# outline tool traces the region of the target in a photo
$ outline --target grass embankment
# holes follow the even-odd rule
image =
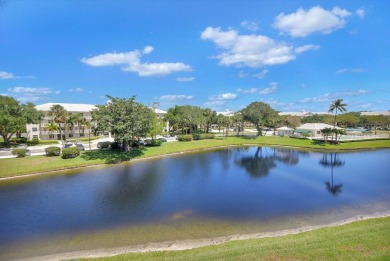
[[[96,150],[83,152],[81,156],[74,159],[63,159],[59,157],[35,156],[22,158],[0,159],[0,178],[5,177],[9,177],[34,173],[70,168],[87,166],[99,164],[104,164],[108,162],[125,161],[136,158],[144,158],[174,153],[198,150],[216,147],[247,144],[252,145],[287,146],[309,149],[336,150],[366,149],[379,148],[390,148],[390,139],[384,140],[376,140],[342,143],[335,145],[308,140],[295,139],[286,137],[237,137],[221,138],[213,140],[205,140],[186,142],[174,142],[164,143],[159,147],[148,147],[141,150],[134,150],[129,153],[125,153],[107,150]]]
[[[168,251],[124,254],[112,257],[108,257],[86,260],[118,261],[123,260],[390,260],[390,217],[373,219],[356,222],[350,224],[334,227],[325,228],[303,233],[279,237],[255,239],[227,242],[223,244],[198,248],[189,250],[177,251]]]

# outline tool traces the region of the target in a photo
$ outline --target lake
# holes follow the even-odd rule
[[[129,163],[101,168],[90,168],[32,177],[0,181],[0,259],[4,260],[87,249],[145,244],[168,241],[207,238],[236,234],[272,231],[333,222],[357,216],[390,210],[390,175],[388,164],[390,157],[390,149],[336,153],[332,152],[309,152],[282,148],[260,147],[232,147],[227,148],[135,161]]]

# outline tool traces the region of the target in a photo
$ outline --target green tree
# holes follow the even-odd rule
[[[111,100],[104,105],[96,105],[96,109],[92,110],[91,114],[93,119],[96,123],[96,129],[102,132],[107,131],[111,132],[116,140],[126,152],[130,150],[130,141],[137,137],[146,135],[152,128],[153,117],[157,117],[156,116],[152,109],[141,104],[135,101],[135,95],[128,99],[120,98],[115,98],[108,95],[106,96]]]
[[[48,116],[52,118],[53,121],[57,124],[58,124],[58,128],[59,130],[61,143],[63,144],[62,128],[61,124],[63,124],[64,129],[67,121],[68,115],[68,113],[64,107],[58,104],[56,104],[51,107],[48,113]]]
[[[295,116],[287,115],[288,116],[284,116],[283,119],[284,123],[289,127],[294,128],[294,129],[300,126],[301,124],[301,118],[299,116]]]
[[[48,125],[46,127],[50,134],[52,134],[52,132],[60,130],[59,129],[59,128],[57,124],[53,121],[50,121]]]
[[[232,119],[232,123],[233,123],[235,128],[236,128],[237,133],[237,137],[240,133],[240,132],[244,130],[245,121],[242,112],[238,112],[234,114],[231,119]]]
[[[169,120],[171,126],[176,130],[180,130],[184,133],[191,133],[196,130],[201,123],[204,118],[203,111],[200,107],[196,106],[187,105],[179,106],[178,105],[173,108],[169,108],[165,117],[166,120]]]
[[[67,119],[67,122],[70,126],[71,127],[72,137],[77,138],[81,137],[80,136],[80,127],[79,129],[80,124],[83,120],[84,118],[82,114],[83,113],[72,113],[71,115],[70,113]],[[79,131],[78,137],[76,137],[74,130],[74,128],[77,124]]]
[[[10,142],[10,138],[16,133],[21,132],[25,130],[26,124],[38,124],[42,117],[42,113],[36,110],[34,105],[31,102],[25,105],[21,104],[12,97],[4,96],[0,96],[0,134],[3,138],[5,146],[9,146]]]
[[[338,111],[342,112],[346,112],[347,111],[345,107],[347,106],[347,104],[343,103],[343,99],[335,99],[331,104],[328,111],[329,113],[333,113],[334,111],[334,129],[336,126],[336,119]]]
[[[256,128],[258,133],[257,134],[258,136],[262,136],[262,130],[264,126],[267,126],[271,124],[272,119],[274,119],[278,117],[278,112],[271,108],[268,104],[261,102],[253,102],[241,111],[243,115],[245,120],[254,124],[255,128]]]
[[[209,133],[209,131],[211,127],[212,124],[216,122],[217,115],[215,111],[213,111],[209,108],[206,108],[205,110],[204,108],[202,114],[204,118],[204,129],[205,133]]]

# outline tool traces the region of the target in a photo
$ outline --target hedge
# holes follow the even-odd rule
[[[46,156],[60,156],[61,152],[61,149],[59,147],[53,146],[49,146],[51,147],[47,147],[45,150]]]
[[[193,140],[193,136],[191,135],[180,135],[177,137],[178,141],[191,141]]]
[[[66,159],[75,158],[79,156],[80,155],[80,151],[78,147],[72,147],[68,148],[65,148],[63,149],[61,158]]]
[[[215,134],[202,134],[196,133],[192,135],[194,140],[212,139],[215,139]]]
[[[163,142],[161,139],[154,139],[149,142],[144,145],[147,146],[153,146],[151,147],[156,146],[161,146]]]

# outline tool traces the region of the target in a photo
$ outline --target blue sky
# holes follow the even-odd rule
[[[231,110],[236,111],[255,101],[263,101],[280,111],[326,111],[333,99],[342,98],[348,104],[347,111],[390,111],[390,1],[358,1],[248,1],[222,1],[192,0],[144,1],[0,0],[0,95],[12,96],[23,103],[32,102],[37,105],[50,102],[100,104],[107,102],[106,94],[116,97],[128,98],[136,94],[136,100],[146,105],[158,102],[161,109],[187,104],[211,108],[217,111]]]

